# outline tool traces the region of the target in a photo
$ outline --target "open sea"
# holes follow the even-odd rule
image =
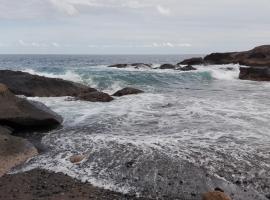
[[[67,97],[49,98],[28,98],[42,102],[64,117],[63,127],[46,134],[42,139],[42,143],[49,149],[28,162],[21,170],[29,170],[37,167],[67,174],[82,181],[87,181],[97,186],[120,192],[159,199],[199,199],[200,193],[209,190],[217,185],[227,191],[234,191],[236,199],[241,199],[245,194],[237,194],[237,190],[246,190],[259,195],[256,199],[263,199],[270,194],[270,82],[262,82],[244,81],[238,79],[239,65],[195,66],[199,70],[190,72],[183,72],[171,70],[129,68],[125,69],[107,68],[109,64],[126,63],[152,63],[155,68],[164,63],[170,63],[174,64],[195,55],[60,55],[0,55],[0,69],[18,70],[49,77],[55,77],[82,83],[111,94],[122,88],[129,86],[144,90],[143,94],[120,97],[109,103],[97,103],[78,101],[67,101]],[[77,165],[70,163],[69,158],[75,154],[85,154],[86,158],[81,164]]]

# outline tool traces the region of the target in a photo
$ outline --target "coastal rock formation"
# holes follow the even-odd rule
[[[83,93],[93,92],[97,91],[96,89],[77,83],[60,79],[43,77],[41,76],[33,75],[28,73],[17,71],[4,70],[0,70],[0,82],[6,85],[10,90],[12,92],[17,95],[24,95],[30,97],[53,97],[68,96],[72,96],[76,97]]]
[[[181,67],[176,70],[185,71],[192,71],[197,70],[197,69],[190,65],[186,65],[188,66]]]
[[[202,57],[196,57],[188,59],[181,61],[183,62],[181,62],[176,65],[200,65],[204,64],[204,61]]]
[[[10,135],[11,134],[11,130],[7,129],[6,127],[0,126],[0,177],[6,173],[12,168],[24,162],[28,159],[34,156],[38,153],[36,149],[31,143],[24,139]]]
[[[140,69],[151,68],[152,66],[151,64],[139,63],[133,63],[131,64],[116,64],[110,65],[107,67],[118,68],[125,68],[132,67],[130,68]]]
[[[251,66],[255,67],[256,66],[270,67],[270,45],[263,45],[265,46],[260,46],[248,51],[241,52],[221,53],[215,53],[208,55],[204,58],[204,62],[207,64],[236,64],[238,63],[242,65]]]
[[[123,89],[118,91],[111,96],[118,96],[118,97],[126,95],[136,94],[143,93],[143,91],[141,90],[129,87],[125,87],[127,88],[123,88]]]
[[[240,70],[239,79],[244,80],[264,81],[270,81],[270,67],[240,67]]]
[[[32,130],[36,129],[39,130],[45,130],[57,127],[62,123],[62,118],[51,110],[41,103],[25,100],[27,99],[20,98],[11,93],[8,88],[4,85],[0,83],[0,125],[5,125],[10,127],[16,130],[23,130],[21,129]]]
[[[203,194],[202,200],[230,200],[232,199],[228,197],[224,192],[218,191],[212,191],[214,192],[210,192]]]
[[[118,68],[124,68],[128,67],[128,64],[112,64],[114,65],[110,65],[107,67]]]
[[[80,96],[76,99],[80,100],[94,102],[109,102],[113,100],[113,98],[109,95],[106,93],[101,92],[97,91],[96,92],[86,93],[79,95]]]
[[[158,68],[161,69],[174,69],[177,67],[175,65],[169,64],[163,64]]]

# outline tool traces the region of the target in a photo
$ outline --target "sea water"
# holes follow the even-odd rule
[[[109,68],[108,65],[119,63],[153,63],[153,69],[164,63],[176,63],[194,55],[104,55],[100,56],[78,55],[0,55],[0,69],[20,70],[33,74],[79,82],[111,94],[124,87],[133,87],[146,91],[142,94],[120,97],[109,103],[98,103],[79,101],[67,101],[67,97],[47,98],[30,98],[44,103],[64,118],[63,127],[47,134],[42,138],[42,143],[48,146],[48,150],[30,161],[22,170],[28,170],[39,167],[57,172],[63,172],[82,181],[88,181],[95,185],[120,192],[152,197],[159,199],[175,199],[180,196],[184,199],[200,199],[194,194],[182,194],[188,191],[187,185],[196,191],[203,191],[203,185],[195,182],[208,176],[216,178],[237,186],[251,189],[263,195],[270,195],[270,83],[238,80],[239,65],[195,66],[198,71],[183,72],[172,70],[148,69],[139,69],[129,68],[125,69]],[[72,164],[69,160],[71,155],[83,154],[87,156],[80,165]],[[195,177],[185,177],[187,174]]]

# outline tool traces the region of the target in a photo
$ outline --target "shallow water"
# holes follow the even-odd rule
[[[83,83],[111,94],[121,88],[130,86],[145,90],[144,94],[134,95],[117,98],[109,103],[95,103],[76,101],[65,101],[66,97],[56,98],[30,98],[43,102],[64,117],[63,128],[46,135],[42,140],[43,144],[50,146],[50,150],[34,159],[25,166],[24,170],[37,167],[64,172],[83,181],[89,181],[95,185],[123,192],[164,199],[180,197],[184,199],[198,199],[199,193],[214,186],[215,178],[243,187],[255,190],[264,195],[270,195],[270,83],[237,80],[239,65],[211,66],[212,67],[196,66],[199,71],[189,72],[179,72],[171,70],[143,69],[117,69],[105,67],[109,64],[141,62],[159,64],[168,62],[175,63],[188,56],[57,56],[7,56],[0,56],[0,68],[21,70],[50,77],[58,77]],[[87,154],[87,158],[79,166],[69,163],[69,156],[79,153]],[[202,183],[194,184],[198,180],[205,180],[209,173],[212,178],[206,187]],[[198,194],[182,194],[185,192],[192,193],[196,190]],[[226,68],[232,67],[233,71]]]

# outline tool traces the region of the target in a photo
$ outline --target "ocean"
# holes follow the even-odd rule
[[[196,199],[196,194],[183,194],[188,191],[188,187],[197,187],[198,193],[206,187],[211,187],[213,182],[206,177],[210,177],[238,186],[254,190],[263,195],[270,195],[270,83],[238,80],[239,65],[195,66],[198,71],[183,72],[171,70],[129,68],[125,69],[108,68],[107,65],[119,63],[151,63],[156,67],[164,63],[170,63],[174,64],[195,55],[0,55],[0,69],[18,70],[49,77],[60,78],[85,84],[105,92],[112,94],[118,90],[128,86],[144,90],[143,94],[120,97],[109,103],[97,103],[78,101],[68,101],[67,97],[47,98],[30,98],[44,103],[64,118],[63,127],[46,134],[42,139],[42,143],[49,149],[33,159],[19,170],[29,170],[37,167],[67,174],[82,181],[87,181],[96,186],[139,196],[147,196],[159,199],[175,199],[180,196],[184,199]],[[75,154],[84,154],[87,158],[79,165],[70,164],[69,157]],[[196,182],[201,178],[207,180],[208,186]],[[194,177],[190,178],[191,173]]]

